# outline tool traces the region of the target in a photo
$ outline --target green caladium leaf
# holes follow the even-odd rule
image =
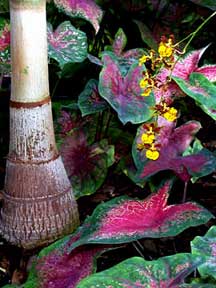
[[[66,14],[71,17],[77,17],[85,19],[85,20],[90,22],[93,26],[96,32],[97,33],[99,29],[99,24],[102,18],[103,14],[103,13],[100,7],[92,0],[54,0],[54,2],[58,8]]]
[[[105,179],[107,174],[108,169],[114,162],[114,146],[108,144],[107,140],[103,140],[90,146],[87,142],[85,135],[82,132],[76,131],[72,133],[72,135],[65,138],[61,146],[60,150],[66,170],[70,179],[72,183],[75,197],[77,198],[81,197],[85,195],[90,195],[94,193],[101,186]]]
[[[118,114],[118,116],[122,123],[125,124],[128,122],[135,124],[144,122],[151,118],[153,114],[153,110],[149,108],[154,105],[154,96],[152,92],[148,97],[141,96],[141,89],[139,83],[142,77],[143,68],[136,63],[128,65],[128,61],[125,62],[126,66],[119,64],[118,58],[114,54],[110,53],[104,53],[102,59],[104,64],[103,68],[100,74],[99,83],[99,90],[100,94],[113,108]]]
[[[196,101],[196,102],[203,110],[205,112],[214,119],[216,120],[216,86],[208,80],[205,76],[200,73],[191,73],[190,78],[189,76],[189,81],[185,81],[185,80],[178,77],[172,77],[179,86],[184,93],[185,93]]]
[[[163,257],[153,261],[147,261],[140,257],[134,257],[126,260],[120,263],[109,269],[92,275],[84,279],[78,284],[77,288],[84,288],[95,287],[106,288],[113,287],[117,288],[126,287],[130,288],[132,287],[159,288],[176,287],[181,287],[180,284],[184,282],[184,278],[188,275],[199,265],[203,262],[202,257],[195,257],[188,253],[183,253],[170,256]],[[98,284],[95,286],[96,282]]]
[[[73,27],[69,21],[64,21],[66,22],[61,23],[55,31],[53,31],[52,25],[48,23],[48,29],[47,33],[48,39],[48,53],[49,57],[55,59],[59,64],[62,69],[65,64],[72,62],[80,62],[84,61],[87,56],[87,38],[85,33]]]
[[[142,238],[156,238],[174,236],[178,234],[189,227],[203,224],[207,222],[213,215],[201,206],[195,203],[189,202],[177,205],[167,205],[167,201],[171,184],[167,181],[159,190],[143,200],[140,200],[127,197],[121,197],[115,198],[107,202],[101,204],[96,208],[91,216],[87,218],[83,225],[78,231],[80,237],[78,241],[72,244],[68,251],[70,251],[81,245],[90,243],[111,244],[117,244],[130,242]]]
[[[201,6],[206,7],[213,10],[216,10],[216,5],[215,0],[189,0],[196,4]]]
[[[199,272],[202,277],[209,276],[214,277],[212,278],[216,279],[216,226],[212,226],[208,231],[203,237],[198,236],[194,238],[194,239],[191,243],[192,254],[195,255],[203,256],[207,259],[205,261],[198,269]]]
[[[86,85],[83,91],[78,97],[78,105],[81,111],[82,115],[83,116],[84,116],[96,113],[97,112],[101,112],[107,108],[108,106],[107,102],[100,96],[98,89],[98,81],[94,79],[90,79]]]

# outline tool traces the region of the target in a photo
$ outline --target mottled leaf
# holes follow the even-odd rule
[[[137,149],[137,144],[141,143],[141,135],[145,133],[145,129],[142,125],[138,130],[137,135],[134,141],[132,152],[134,161],[137,168],[140,173],[140,177],[146,179],[151,176],[161,171],[166,170],[170,170],[174,171],[176,175],[184,181],[188,181],[191,177],[200,177],[211,173],[215,170],[216,160],[212,153],[206,149],[202,150],[198,153],[187,156],[182,156],[182,153],[187,149],[191,142],[194,138],[194,136],[201,127],[199,123],[195,121],[190,121],[179,127],[175,129],[171,127],[167,127],[165,126],[160,128],[155,144],[160,145],[159,150],[160,154],[158,160],[151,160],[147,159],[145,154],[146,152],[146,149],[140,150]]]
[[[53,32],[51,24],[48,25],[48,46],[49,50],[48,51],[49,57],[55,59],[59,64],[62,69],[65,64],[72,62],[80,62],[84,61],[87,56],[87,38],[84,32],[80,31],[73,27],[69,21],[65,21],[59,25],[57,29]]]
[[[153,261],[147,261],[140,257],[134,257],[126,260],[120,263],[109,269],[92,275],[84,279],[78,284],[77,288],[87,288],[92,287],[109,288],[113,287],[118,288],[124,287],[131,288],[141,287],[150,288],[176,288],[180,287],[180,284],[184,282],[184,278],[188,275],[202,262],[202,258],[195,257],[188,253],[183,253],[170,256],[163,257]]]
[[[10,62],[10,31],[9,26],[4,20],[0,28],[0,73],[5,74],[5,73],[9,73],[11,69]]]
[[[54,0],[54,2],[59,9],[69,16],[74,17],[79,17],[84,19],[90,22],[93,26],[96,32],[97,33],[99,29],[99,24],[102,18],[103,14],[103,13],[100,7],[92,0]]]
[[[213,10],[216,10],[216,5],[215,0],[189,0],[196,4],[201,6],[209,8]]]
[[[215,98],[216,92],[216,86],[212,83],[204,76],[200,73],[191,73],[189,80],[190,81],[186,81],[180,78],[176,77],[172,77],[179,86],[180,87],[182,91],[195,100],[198,105],[199,105],[202,109],[204,105],[206,109],[215,111],[216,113],[216,96]],[[207,111],[203,109],[205,112]],[[214,116],[213,119],[215,119]],[[211,116],[209,113],[208,114]]]
[[[79,247],[74,250],[70,253],[68,253],[68,247],[80,237],[77,234],[68,236],[43,249],[39,254],[39,255],[32,266],[27,281],[24,285],[25,288],[34,288],[38,287],[43,288],[63,288],[76,287],[80,280],[84,278],[92,273],[96,271],[96,259],[100,254],[109,249],[109,247],[99,246],[85,246]]]
[[[87,140],[83,133],[78,131],[74,131],[72,135],[65,138],[61,146],[60,150],[66,170],[71,181],[76,199],[77,198],[86,195],[92,194],[101,186],[105,179],[107,174],[108,168],[110,166],[114,163],[114,146],[108,144],[106,140],[102,140],[99,142],[92,145],[88,145]]]
[[[101,112],[107,108],[108,106],[107,102],[100,96],[98,89],[98,81],[94,79],[90,79],[86,85],[83,91],[78,97],[78,105],[81,111],[83,117],[84,116],[91,114],[93,114],[97,112]]]
[[[103,57],[104,66],[100,74],[99,85],[99,91],[101,96],[108,101],[108,102],[118,114],[119,118],[123,124],[130,122],[135,124],[144,122],[152,117],[153,111],[149,108],[154,105],[154,98],[153,93],[147,97],[140,96],[141,92],[141,89],[139,85],[139,82],[142,77],[143,68],[137,65],[136,63],[131,66],[128,72],[127,68],[123,70],[116,58],[110,54],[104,54]]]
[[[201,237],[199,236],[195,237],[193,241],[191,241],[191,244],[192,254],[200,256],[204,256],[206,259],[204,263],[198,269],[199,272],[202,277],[210,276],[216,279],[216,226],[212,226],[205,235]]]
[[[78,246],[89,243],[113,244],[124,243],[143,238],[157,238],[170,236],[174,236],[178,234],[189,227],[203,224],[207,222],[213,215],[198,204],[190,202],[177,205],[167,205],[167,201],[170,187],[170,182],[166,182],[159,190],[143,200],[138,200],[124,196],[122,197],[115,198],[105,203],[100,204],[94,211],[92,216],[88,217],[79,231],[80,235],[80,239],[71,245],[70,250],[71,250]]]

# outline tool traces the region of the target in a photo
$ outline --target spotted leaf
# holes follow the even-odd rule
[[[99,83],[99,90],[100,94],[113,108],[118,114],[119,118],[123,124],[130,122],[135,124],[144,122],[152,117],[153,111],[149,108],[154,105],[154,97],[152,92],[148,97],[141,96],[141,89],[139,85],[139,82],[142,77],[143,68],[139,66],[135,62],[133,65],[122,67],[119,63],[117,59],[112,54],[104,53],[103,56],[103,61],[104,65],[102,70],[100,74]]]
[[[85,87],[83,91],[78,97],[78,105],[81,111],[82,115],[83,116],[84,116],[98,112],[101,112],[107,108],[108,106],[107,102],[100,96],[98,89],[98,81],[94,79],[90,79],[92,80],[89,80]]]
[[[82,18],[90,22],[93,26],[96,32],[97,33],[99,29],[99,24],[102,18],[103,14],[103,13],[100,7],[92,0],[54,0],[54,2],[58,8],[66,14],[71,17],[77,17]]]
[[[210,276],[216,279],[216,226],[212,226],[204,236],[197,236],[191,243],[192,250],[192,254],[200,256],[204,256],[206,258],[205,262],[197,269],[202,277]]]
[[[184,282],[184,278],[194,270],[202,262],[202,258],[195,257],[188,253],[183,253],[170,256],[163,257],[153,261],[147,261],[140,257],[134,257],[126,260],[120,263],[109,269],[92,275],[84,279],[78,284],[77,288],[87,288],[92,287],[109,288],[113,287],[118,288],[125,287],[129,288],[133,287],[158,288],[169,288],[167,287],[177,288],[181,287],[180,285]]]
[[[61,23],[55,31],[53,31],[52,27],[49,23],[48,28],[48,49],[49,47],[48,53],[49,57],[55,59],[59,64],[62,69],[65,64],[73,62],[80,62],[84,61],[87,56],[87,38],[84,32],[80,31],[73,27],[69,21],[64,21],[66,22]]]
[[[198,204],[190,202],[184,204],[174,205],[167,205],[167,201],[170,187],[170,182],[166,182],[159,190],[143,200],[138,200],[127,197],[119,197],[107,202],[103,203],[98,206],[90,217],[88,217],[79,231],[80,235],[80,239],[71,245],[70,250],[72,250],[78,246],[89,243],[114,244],[130,242],[142,238],[157,238],[170,236],[174,236],[178,234],[189,227],[200,225],[207,222],[213,215]]]
[[[182,156],[183,152],[188,148],[195,135],[201,127],[199,123],[195,121],[190,121],[179,127],[174,129],[174,126],[167,126],[161,127],[155,143],[159,145],[159,158],[156,160],[151,160],[147,159],[145,153],[146,153],[145,149],[141,150],[138,150],[137,147],[141,140],[141,136],[145,131],[142,125],[138,130],[137,135],[134,141],[132,151],[134,161],[137,168],[140,174],[140,178],[146,179],[151,176],[161,171],[166,170],[172,170],[179,177],[184,181],[188,181],[191,177],[200,177],[207,175],[211,173],[215,170],[216,160],[214,156],[211,152],[206,149],[204,149],[199,152],[198,153],[186,156]]]

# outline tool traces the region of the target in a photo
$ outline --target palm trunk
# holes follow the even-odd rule
[[[72,189],[56,147],[54,133],[48,81],[47,46],[46,21],[46,0],[11,0],[10,5],[11,27],[12,82],[10,108],[10,144],[7,162],[5,184],[3,195],[3,206],[1,210],[1,228],[4,238],[13,244],[27,248],[32,248],[54,240],[70,232],[76,228],[79,222],[78,212]]]

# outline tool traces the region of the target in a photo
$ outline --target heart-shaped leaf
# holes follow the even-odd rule
[[[203,237],[198,236],[194,238],[194,239],[191,243],[192,254],[206,257],[206,261],[197,269],[202,277],[210,276],[216,279],[216,226],[212,226],[208,231]]]
[[[200,177],[211,173],[215,170],[216,160],[212,153],[205,149],[202,150],[198,153],[192,155],[186,156],[181,156],[184,151],[188,148],[191,142],[194,138],[194,136],[201,127],[199,123],[195,121],[190,121],[175,129],[171,126],[165,126],[160,128],[158,135],[156,139],[156,145],[160,145],[159,152],[159,158],[156,160],[149,160],[146,156],[146,149],[141,150],[137,149],[137,145],[142,142],[141,141],[142,134],[145,133],[145,126],[141,126],[138,130],[137,135],[133,144],[132,152],[134,161],[137,168],[140,173],[140,177],[146,179],[151,176],[161,171],[166,170],[171,170],[175,172],[183,181],[188,181],[192,176],[196,177]]]
[[[188,253],[183,253],[170,256],[163,257],[153,261],[147,261],[140,257],[134,257],[126,260],[120,263],[109,269],[92,275],[84,279],[78,284],[77,288],[84,288],[95,287],[95,283],[97,283],[98,287],[103,288],[115,287],[116,288],[125,287],[129,288],[133,287],[166,288],[170,287],[174,288],[181,287],[180,285],[184,282],[184,278],[192,272],[202,262],[202,258],[195,257]]]
[[[37,258],[30,271],[27,281],[24,285],[27,288],[34,288],[38,287],[43,288],[63,288],[76,287],[80,280],[86,277],[92,273],[96,271],[96,259],[100,254],[109,249],[109,247],[99,246],[95,245],[94,247],[88,246],[79,247],[69,254],[67,252],[69,246],[79,238],[79,235],[76,234],[75,236],[71,235],[66,237],[43,249],[39,254]]]
[[[98,81],[94,79],[90,79],[86,85],[83,91],[78,97],[78,105],[81,111],[82,115],[83,116],[84,116],[96,113],[97,112],[101,112],[107,108],[108,106],[107,102],[100,96],[98,89]]]
[[[103,13],[100,7],[92,0],[54,0],[54,2],[59,9],[69,16],[82,18],[86,20],[92,24],[96,32],[97,33],[99,29],[99,24],[102,18],[103,14]]]
[[[170,182],[166,182],[158,191],[157,193],[154,193],[144,200],[138,200],[127,197],[119,197],[105,203],[100,204],[94,211],[92,216],[88,217],[79,231],[80,235],[80,239],[76,242],[72,244],[69,250],[72,250],[78,246],[89,243],[114,244],[124,243],[147,237],[156,238],[171,236],[174,236],[178,234],[189,227],[200,225],[207,222],[207,221],[214,216],[208,211],[199,205],[191,202],[177,205],[167,205],[167,201],[170,187]]]
[[[48,49],[49,47],[48,53],[49,57],[55,59],[59,64],[62,69],[66,63],[76,62],[80,62],[84,61],[87,56],[87,38],[85,33],[73,27],[69,21],[65,21],[59,25],[57,29],[53,33],[52,25],[50,24],[48,25],[48,29],[47,33],[48,37]]]
[[[82,132],[76,131],[72,135],[65,138],[60,150],[66,170],[70,179],[71,180],[74,192],[76,198],[86,195],[92,194],[101,186],[105,179],[107,174],[108,168],[110,166],[114,163],[114,146],[108,144],[106,140],[102,140],[98,143],[92,145],[88,145],[86,138]]]
[[[154,97],[152,92],[148,97],[139,96],[141,95],[141,89],[139,85],[139,82],[142,77],[143,67],[139,66],[135,63],[127,70],[128,67],[121,67],[117,59],[110,53],[103,53],[103,60],[104,66],[100,74],[99,85],[99,91],[101,96],[108,101],[108,102],[118,114],[119,118],[123,124],[130,122],[135,124],[144,122],[151,118],[154,112],[149,108],[154,105]]]
[[[112,49],[115,54],[119,56],[121,55],[125,47],[127,42],[127,38],[122,28],[119,28],[116,34],[115,35],[114,41],[112,45]]]
[[[216,86],[212,83],[204,76],[200,73],[192,73],[190,76],[189,81],[186,81],[182,79],[177,77],[172,77],[179,86],[183,92],[195,100],[198,105],[202,108],[205,107],[205,112],[207,112],[206,109],[213,113],[206,113],[208,114],[214,119],[216,119],[216,97],[215,99],[216,91]]]

